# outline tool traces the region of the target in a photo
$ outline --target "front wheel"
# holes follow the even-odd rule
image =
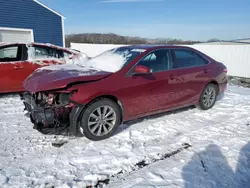
[[[218,92],[218,87],[216,85],[212,84],[208,84],[204,89],[201,94],[198,106],[200,109],[205,110],[211,109],[214,105],[215,104]]]
[[[103,140],[104,139],[108,138],[113,135],[114,132],[121,122],[121,111],[119,107],[116,103],[111,100],[107,99],[100,99],[90,104],[84,111],[82,115],[80,124],[83,130],[84,135],[89,139],[95,141]]]

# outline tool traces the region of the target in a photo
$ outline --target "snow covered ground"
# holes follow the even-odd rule
[[[114,188],[143,187],[168,187],[175,188],[179,187],[190,188],[200,187],[205,188],[216,187],[220,188],[229,187],[239,187],[243,188],[250,187],[250,89],[230,86],[225,95],[221,96],[214,108],[208,111],[201,111],[195,108],[186,109],[153,117],[123,125],[118,130],[116,135],[104,141],[94,142],[84,138],[79,138],[48,135],[44,135],[32,129],[32,125],[23,111],[23,106],[18,95],[0,95],[0,169],[0,187],[84,187],[88,185],[103,185]],[[66,143],[60,147],[56,147],[51,144],[55,141],[61,140]]]

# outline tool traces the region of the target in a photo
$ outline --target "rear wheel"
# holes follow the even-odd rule
[[[218,92],[218,86],[217,86],[214,84],[208,84],[204,89],[201,94],[198,107],[203,110],[207,110],[212,108],[214,105],[215,104]]]
[[[116,103],[111,100],[107,99],[100,99],[90,104],[85,110],[82,115],[80,124],[83,130],[85,136],[89,139],[95,141],[102,140],[108,138],[113,135],[114,132],[118,126],[121,122],[121,112],[119,107]]]

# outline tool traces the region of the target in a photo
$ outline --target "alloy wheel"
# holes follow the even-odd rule
[[[88,128],[91,133],[96,136],[102,136],[107,134],[112,130],[115,125],[116,121],[116,114],[113,108],[105,105],[106,106],[101,106],[97,108],[89,115],[88,122]]]
[[[203,97],[203,102],[204,106],[208,108],[211,107],[216,99],[216,91],[214,87],[208,87],[205,91]]]

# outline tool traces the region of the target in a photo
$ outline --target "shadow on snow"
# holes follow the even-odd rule
[[[250,188],[250,142],[242,148],[240,152],[235,172],[230,167],[227,160],[223,155],[220,149],[217,145],[212,144],[207,147],[203,152],[198,153],[193,156],[191,160],[183,169],[182,174],[184,182],[184,188],[196,188],[200,187],[205,188]]]
[[[174,114],[181,113],[188,110],[194,109],[197,107],[193,106],[188,106],[190,107],[186,107],[174,110],[169,111],[156,114],[140,118],[126,122],[118,127],[117,132],[116,130],[115,134],[118,134],[125,130],[134,124],[140,123],[149,119],[154,119],[169,115]],[[216,101],[217,102],[221,101],[224,97],[224,93],[223,93],[219,95],[218,94]]]

